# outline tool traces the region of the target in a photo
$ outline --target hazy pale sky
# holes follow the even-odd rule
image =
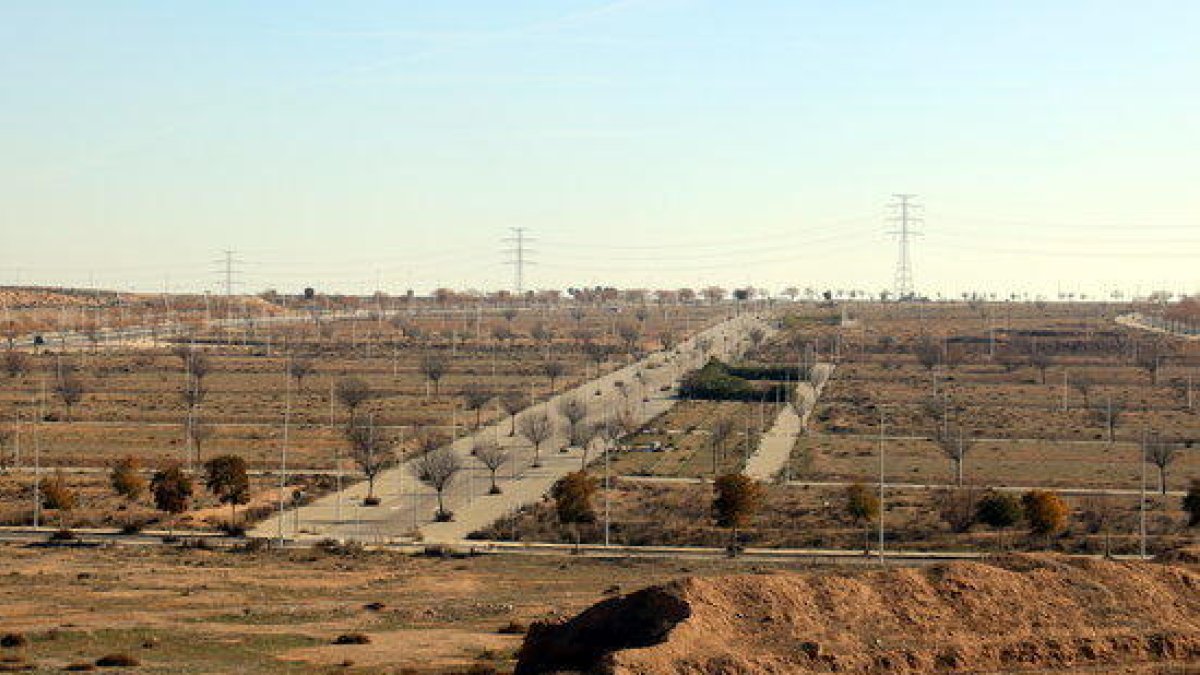
[[[666,0],[495,2],[4,1],[0,7],[0,281],[172,290],[218,288],[220,250],[236,249],[244,291],[317,287],[353,291],[511,286],[500,239],[519,225],[537,239],[527,283],[538,288],[603,283],[624,286],[743,285],[878,289],[891,287],[896,256],[884,209],[891,192],[916,192],[927,208],[913,255],[917,290],[1101,291],[1200,288],[1200,2],[1061,0],[867,2]]]

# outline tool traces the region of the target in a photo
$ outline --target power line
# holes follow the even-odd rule
[[[897,236],[899,247],[894,283],[894,291],[898,300],[908,299],[914,297],[912,266],[910,254],[910,238],[922,234],[911,228],[924,220],[915,215],[922,207],[914,202],[915,194],[894,194],[889,207],[893,215],[889,218],[890,222],[897,224],[898,228],[889,233]]]
[[[505,263],[514,267],[514,289],[517,295],[522,295],[524,291],[525,266],[535,264],[529,257],[532,251],[526,247],[527,243],[535,240],[525,235],[528,228],[520,227],[511,227],[513,235],[502,240],[513,245],[504,251],[512,257]]]

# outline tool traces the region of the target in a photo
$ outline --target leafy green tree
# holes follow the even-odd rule
[[[981,523],[1000,531],[1001,535],[1000,544],[1003,545],[1003,531],[1019,522],[1023,516],[1022,501],[1010,493],[990,492],[979,499],[976,505],[976,519]]]

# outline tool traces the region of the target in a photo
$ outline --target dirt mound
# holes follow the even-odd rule
[[[1009,557],[992,563],[956,563],[926,568],[901,568],[868,572],[753,575],[687,579],[601,602],[568,622],[533,624],[520,653],[517,675],[573,671],[628,674],[673,673],[726,673],[1003,671],[1162,663],[1200,663],[1200,573],[1194,568],[1156,563],[1129,563],[1041,555]]]

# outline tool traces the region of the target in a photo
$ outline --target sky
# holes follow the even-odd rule
[[[926,295],[979,291],[1040,294],[1200,290],[1200,4],[1189,0],[850,1],[756,0],[364,1],[0,1],[0,283],[182,291],[223,290],[224,251],[232,249],[238,290],[424,291],[437,287],[499,289],[515,284],[502,241],[518,226],[531,238],[524,281],[529,288],[739,286],[880,290],[893,288],[898,249],[887,207],[893,193],[916,193],[923,220],[911,245],[915,288]]]

